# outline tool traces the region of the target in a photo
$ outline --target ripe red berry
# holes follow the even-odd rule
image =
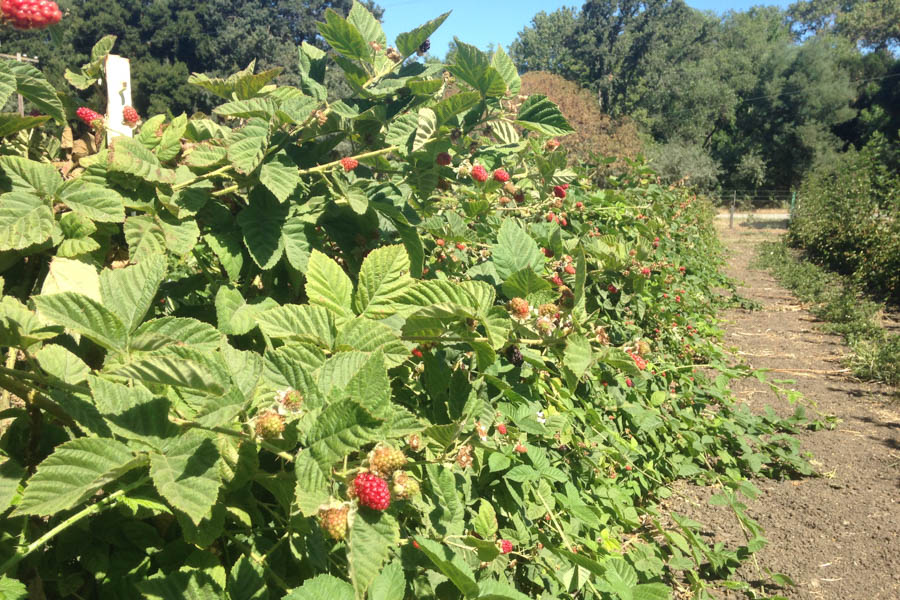
[[[551,212],[549,212],[545,217],[545,218],[547,222],[551,222],[555,221],[557,217],[556,217],[555,213]]]
[[[0,4],[0,20],[8,22],[15,28],[24,30],[31,29],[41,29],[59,22],[62,16],[57,4],[50,0],[3,0]]]
[[[565,269],[564,269],[567,274],[573,275],[577,272],[576,271],[575,267],[572,265],[566,265]]]
[[[514,314],[520,318],[525,318],[529,315],[530,309],[528,301],[520,297],[515,297],[509,301],[509,308]]]
[[[507,554],[511,552],[513,548],[511,541],[505,539],[501,539],[499,543],[500,547],[501,554]]]
[[[486,169],[480,165],[476,165],[472,168],[471,173],[472,178],[479,182],[485,182],[488,177]]]
[[[136,124],[140,121],[140,116],[134,108],[130,106],[123,107],[123,121],[127,124],[132,126]]]
[[[558,224],[562,227],[566,227],[567,225],[567,221],[565,217],[559,217],[558,220]]]
[[[354,170],[359,164],[357,160],[349,157],[345,157],[340,160],[340,162],[345,172],[349,172]]]
[[[375,510],[384,511],[390,506],[390,493],[388,483],[383,479],[372,473],[366,472],[362,472],[357,475],[353,483],[353,487],[357,498],[360,504]]]
[[[412,542],[413,547],[416,549],[420,549],[420,545],[414,540]]]
[[[456,248],[459,250],[463,251],[466,249],[466,245],[464,244],[465,243],[459,242],[456,244]]]
[[[450,154],[446,152],[441,152],[436,157],[436,163],[441,166],[449,166],[452,162],[452,158]]]
[[[561,186],[556,186],[553,188],[553,192],[556,197],[562,199],[566,198],[567,193],[565,187]]]
[[[85,107],[81,107],[76,110],[76,114],[87,126],[95,127],[98,121],[102,121],[104,117],[92,109]]]
[[[418,358],[422,358],[423,357],[423,353],[420,348],[415,348],[411,351],[412,355]]]
[[[507,428],[505,424],[503,423],[499,423],[496,427],[497,431],[502,435],[506,435],[507,433]]]
[[[633,387],[633,383],[631,379],[630,378],[626,378],[625,382],[628,387]]]
[[[509,173],[501,168],[497,168],[493,173],[493,179],[498,182],[503,183],[509,181],[510,177]]]
[[[446,243],[444,239],[440,238],[439,238],[435,240],[436,245],[440,247],[443,247],[445,244]]]
[[[610,284],[607,289],[608,289],[609,293],[610,293],[614,294],[618,292],[618,289],[612,284]]]
[[[518,453],[523,454],[527,452],[527,449],[525,445],[520,442],[515,446],[514,451]]]
[[[579,201],[575,203],[575,207],[578,209],[582,209],[583,207],[583,203]]]
[[[641,274],[645,276],[647,276],[651,275],[651,269],[648,267],[643,267],[641,270]]]
[[[548,248],[542,248],[542,251],[547,258],[552,258],[554,255],[554,251]]]
[[[626,465],[625,468],[625,470],[630,471],[632,470],[632,466],[630,465]]]

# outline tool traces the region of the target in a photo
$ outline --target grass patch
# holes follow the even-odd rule
[[[842,335],[854,353],[847,364],[860,379],[880,381],[893,385],[900,385],[900,335],[889,333],[880,325],[879,316],[884,309],[884,305],[867,297],[847,278],[797,257],[783,240],[776,242],[763,242],[758,246],[755,265],[771,272],[781,284],[793,291],[800,299],[811,304],[810,312],[824,322],[823,330]]]

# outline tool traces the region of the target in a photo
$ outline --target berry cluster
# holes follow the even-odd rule
[[[359,162],[355,159],[349,157],[345,157],[340,160],[340,162],[345,172],[350,172],[357,168]]]
[[[401,450],[385,445],[379,444],[369,453],[369,470],[377,476],[385,479],[390,478],[393,473],[404,466],[407,461],[406,457]]]
[[[123,119],[124,123],[130,126],[136,125],[140,120],[140,116],[134,108],[130,106],[125,106],[123,109]]]
[[[1,0],[0,5],[0,12],[3,20],[9,21],[14,28],[21,29],[41,29],[57,23],[61,20],[62,14],[56,2],[49,0]]]
[[[85,107],[81,107],[76,110],[77,117],[90,127],[95,127],[98,121],[102,122],[104,117],[92,109]]]
[[[360,472],[353,481],[353,491],[360,504],[375,510],[382,511],[387,509],[390,505],[391,500],[389,487],[387,481],[370,472]]]
[[[344,538],[346,534],[348,523],[348,516],[349,506],[344,505],[336,508],[324,508],[319,511],[319,524],[323,531],[330,537],[335,540],[340,540]]]

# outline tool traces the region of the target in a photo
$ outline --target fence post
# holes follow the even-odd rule
[[[21,94],[17,94],[17,106],[20,117],[24,117],[24,99]],[[16,55],[16,62],[22,62],[22,57],[21,53],[17,52]]]
[[[729,228],[733,229],[734,217],[735,212],[736,196],[736,192],[733,192],[733,197],[730,209],[730,215]]]
[[[115,137],[120,136],[133,137],[133,132],[131,128],[123,123],[123,107],[132,105],[130,71],[130,60],[118,55],[109,54],[106,59],[106,76],[108,105],[107,110],[107,144]]]
[[[792,220],[793,218],[794,213],[795,209],[797,193],[795,189],[793,192],[792,190],[792,195],[790,205],[789,216],[789,220]]]

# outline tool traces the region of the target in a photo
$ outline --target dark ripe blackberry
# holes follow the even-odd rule
[[[430,49],[431,44],[429,39],[427,39],[419,46],[418,51],[419,54],[422,55],[428,52]]]
[[[517,366],[521,366],[524,361],[522,354],[517,346],[512,345],[506,350],[507,358],[513,365]]]

